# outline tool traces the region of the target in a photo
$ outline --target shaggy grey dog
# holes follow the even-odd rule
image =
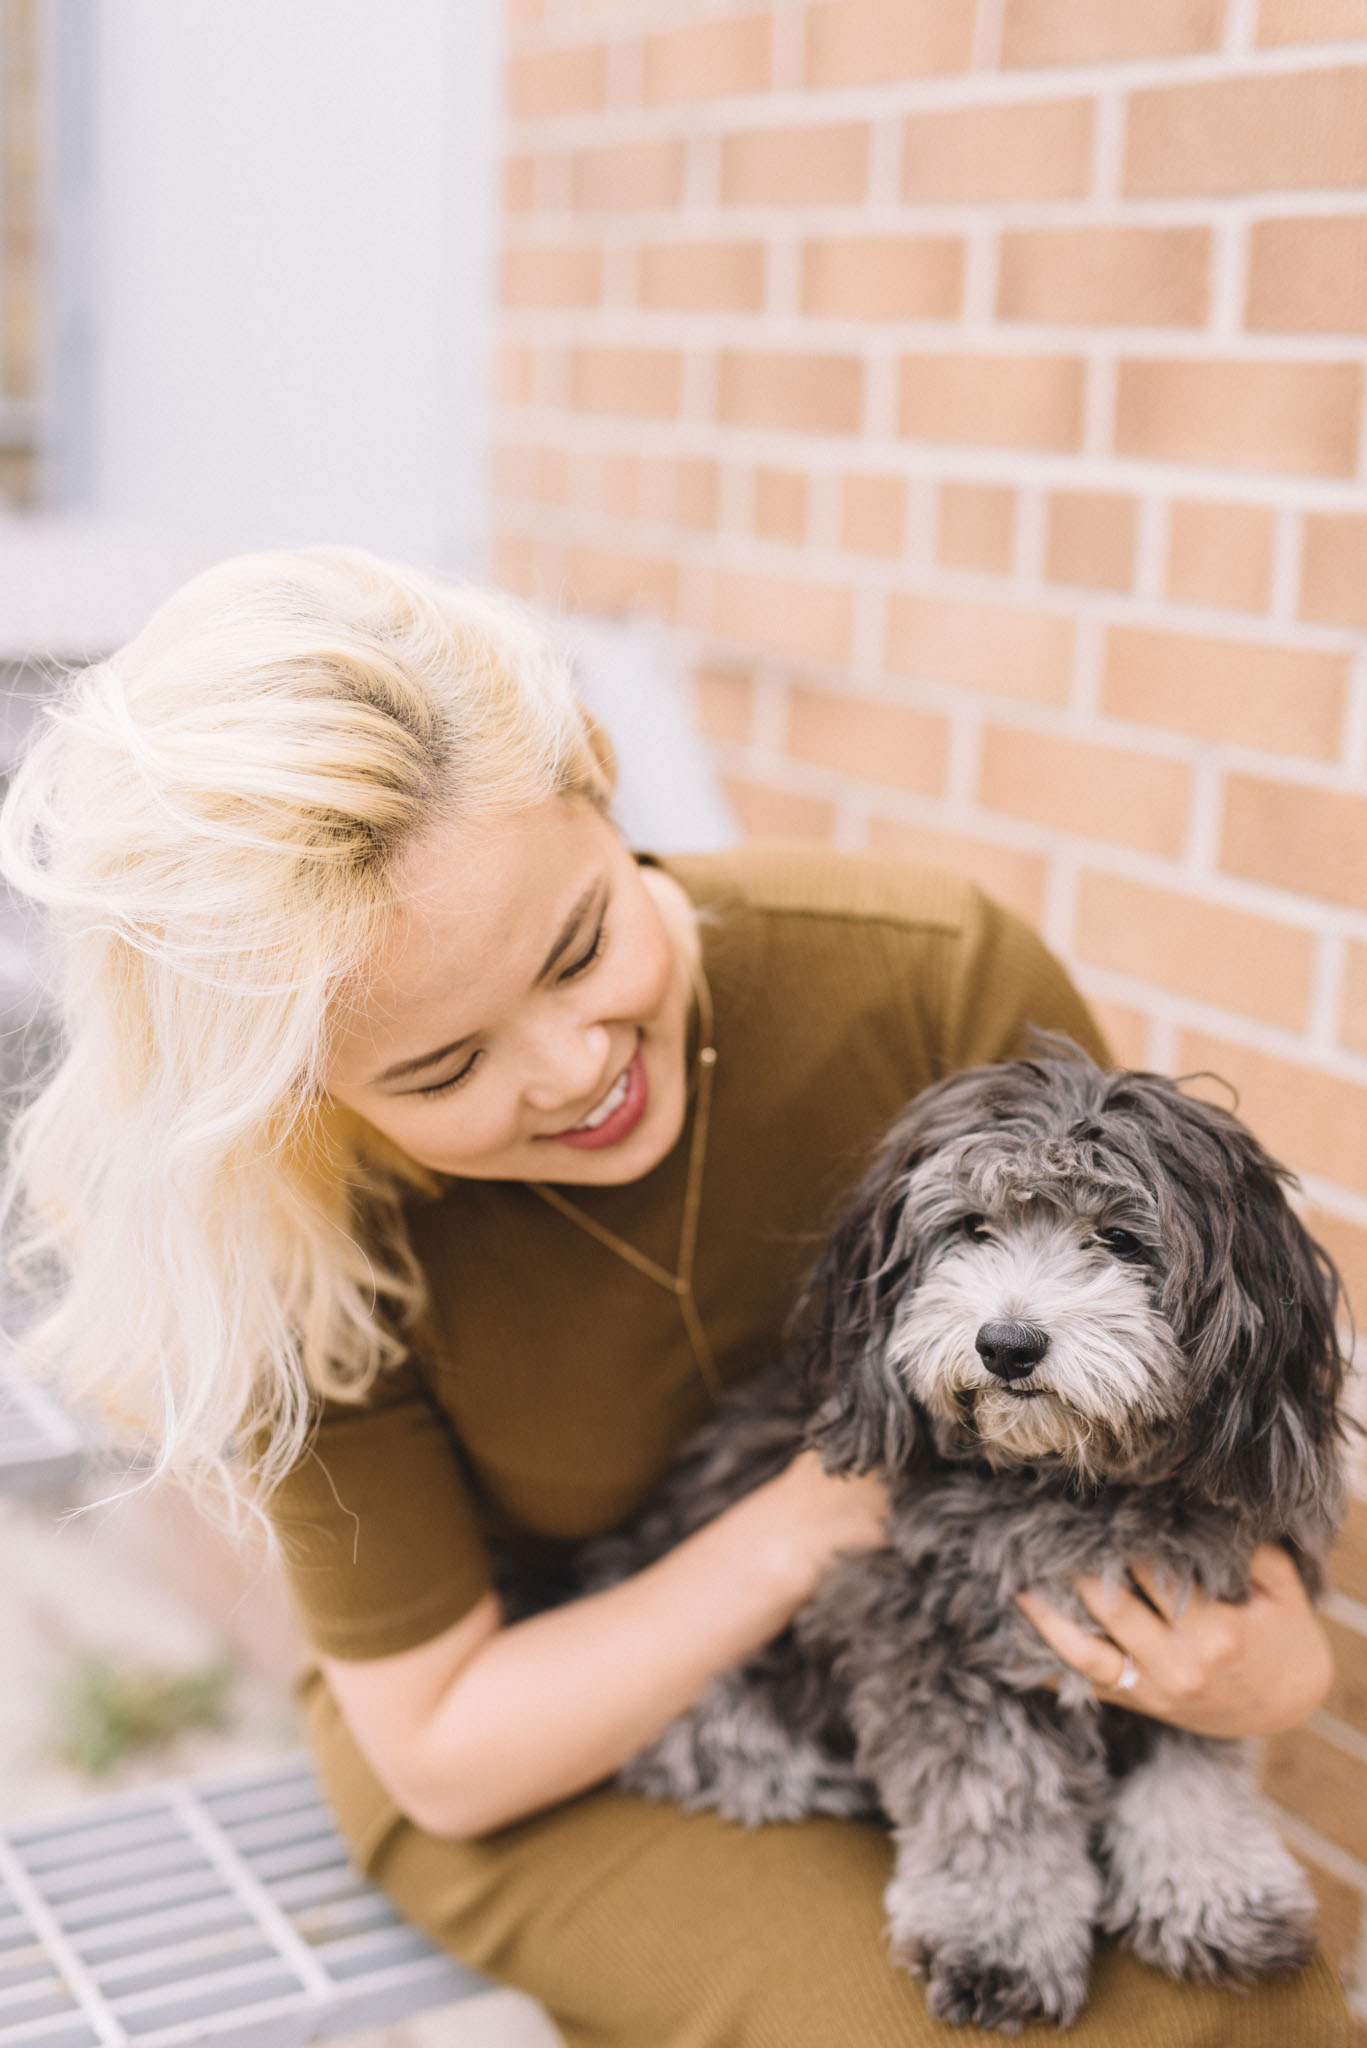
[[[1150,1074],[1103,1072],[1064,1041],[1042,1040],[1039,1058],[958,1074],[920,1095],[894,1126],[820,1260],[800,1314],[796,1362],[744,1390],[693,1443],[636,1524],[588,1550],[587,1583],[603,1585],[643,1566],[813,1443],[832,1472],[885,1471],[893,1494],[885,1548],[839,1561],[789,1631],[720,1679],[621,1774],[626,1785],[753,1823],[817,1813],[884,1814],[893,1825],[897,1863],[885,1897],[894,1959],[925,1978],[934,2016],[1014,2031],[1032,2017],[1068,2023],[1083,2005],[1094,1929],[1108,1930],[1172,1974],[1240,1981],[1299,1965],[1312,1951],[1312,1897],[1251,1785],[1240,1746],[1186,1734],[1097,1700],[1030,1628],[1011,1597],[1028,1586],[1085,1620],[1070,1583],[1082,1571],[1124,1579],[1128,1560],[1150,1558],[1164,1579],[1238,1601],[1259,1542],[1283,1543],[1314,1592],[1340,1515],[1338,1279],[1286,1203],[1283,1173],[1237,1120]]]

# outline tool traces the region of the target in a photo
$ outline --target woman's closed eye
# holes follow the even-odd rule
[[[421,1086],[411,1092],[426,1098],[438,1098],[452,1092],[466,1081],[473,1073],[482,1056],[482,1049],[476,1049],[457,1072],[436,1083]]]
[[[567,964],[557,978],[562,983],[572,980],[585,973],[601,956],[604,949],[606,919],[599,919],[591,942],[586,952],[577,959]]]

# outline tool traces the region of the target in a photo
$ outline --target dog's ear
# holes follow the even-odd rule
[[[1194,1448],[1183,1470],[1207,1496],[1241,1508],[1259,1507],[1268,1527],[1291,1538],[1311,1572],[1331,1540],[1342,1502],[1341,1448],[1346,1428],[1340,1406],[1346,1363],[1336,1328],[1343,1297],[1337,1269],[1294,1214],[1284,1192],[1285,1173],[1236,1119],[1202,1106],[1218,1123],[1229,1170],[1226,1184],[1206,1189],[1198,1250],[1206,1252],[1204,1285],[1188,1290],[1192,1308],[1187,1350],[1192,1370],[1188,1441]]]
[[[925,1247],[909,1227],[906,1212],[909,1178],[924,1159],[984,1120],[985,1071],[976,1068],[923,1090],[892,1126],[825,1245],[796,1309],[793,1328],[809,1414],[808,1438],[830,1471],[904,1470],[922,1453],[915,1406],[886,1352],[899,1305],[916,1282]]]

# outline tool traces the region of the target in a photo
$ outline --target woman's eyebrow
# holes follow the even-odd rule
[[[603,889],[602,881],[595,880],[581,895],[569,913],[536,977],[538,983],[547,978],[572,944],[595,899]],[[374,1077],[370,1085],[379,1085],[408,1077],[438,1063],[470,1042],[478,1033],[472,1033],[422,1055],[395,1063]]]

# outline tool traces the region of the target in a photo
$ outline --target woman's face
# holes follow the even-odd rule
[[[427,1167],[455,1176],[601,1185],[633,1181],[659,1163],[678,1139],[686,1109],[685,1043],[695,931],[688,899],[667,877],[638,867],[609,823],[586,802],[557,796],[536,808],[477,825],[437,825],[410,846],[397,869],[397,901],[360,998],[342,1016],[328,1083],[331,1094]]]

